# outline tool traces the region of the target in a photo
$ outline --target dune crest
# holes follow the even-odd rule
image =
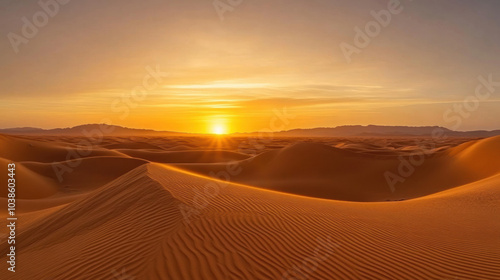
[[[241,172],[230,178],[232,181],[278,191],[321,198],[351,201],[379,201],[411,199],[428,195],[494,176],[500,172],[500,161],[497,155],[500,150],[500,136],[468,142],[456,147],[426,154],[424,152],[391,156],[381,156],[351,151],[316,143],[299,143],[280,149],[266,152],[239,163]],[[181,168],[204,174],[221,172],[226,168],[225,164],[206,165],[200,164],[176,165]],[[397,186],[397,191],[393,192],[385,176],[388,172],[403,179]],[[412,172],[406,172],[410,167]]]
[[[285,275],[295,275],[307,257],[318,263],[309,279],[445,279],[452,276],[468,279],[500,279],[500,253],[499,240],[487,232],[500,230],[500,222],[494,221],[485,224],[468,221],[469,216],[481,217],[500,207],[494,200],[480,205],[471,200],[466,211],[460,199],[451,199],[444,208],[440,199],[424,199],[406,202],[373,204],[328,201],[289,195],[233,184],[216,183],[210,179],[189,174],[158,164],[149,164],[140,166],[117,179],[24,228],[18,237],[23,269],[8,279],[25,279],[29,276],[38,279],[111,279],[114,272],[126,267],[126,273],[139,279],[224,279],[279,279]],[[207,184],[221,184],[218,193],[205,198],[209,203],[201,209],[195,195],[206,191]],[[187,219],[182,213],[180,205],[193,208],[198,214]],[[479,189],[492,191],[499,182],[498,176],[491,182],[484,183]],[[446,229],[446,236],[436,236],[433,224]],[[454,212],[455,221],[449,221],[449,215]],[[1,248],[2,254],[6,252],[6,243]],[[412,224],[406,223],[409,218],[413,220]]]

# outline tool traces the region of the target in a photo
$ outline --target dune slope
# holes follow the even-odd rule
[[[412,199],[446,190],[493,176],[500,172],[500,137],[491,138],[469,142],[454,148],[431,154],[424,154],[393,156],[379,156],[357,153],[316,143],[298,143],[285,148],[266,152],[250,159],[239,162],[238,167],[230,167],[240,171],[228,178],[232,181],[278,191],[322,198],[352,201],[383,201]],[[222,172],[228,169],[228,164],[179,164],[178,167],[205,175]]]
[[[70,144],[48,143],[15,136],[0,135],[0,157],[3,158],[18,162],[23,161],[45,162],[43,163],[57,162],[81,158],[99,156],[125,156],[122,154],[112,150],[103,149],[90,145],[90,143],[84,139],[81,141],[82,145]]]
[[[500,221],[495,218],[500,207],[498,203],[500,176],[496,176],[451,190],[409,201],[380,203],[359,203],[324,200],[284,194],[216,180],[184,172],[159,164],[146,164],[138,167],[106,185],[21,229],[18,238],[19,273],[7,275],[5,279],[113,279],[117,274],[128,279],[284,279],[417,279],[500,279]],[[4,242],[0,248],[2,256],[0,269],[6,271],[5,255],[8,246]]]
[[[247,155],[235,152],[227,151],[166,151],[144,150],[119,149],[117,151],[130,156],[160,163],[208,163],[227,162],[243,160],[249,158]]]

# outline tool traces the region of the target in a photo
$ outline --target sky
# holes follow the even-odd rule
[[[17,127],[38,127],[45,128],[68,127],[89,123],[107,123],[137,128],[202,133],[222,133],[279,130],[346,125],[439,125],[457,130],[500,129],[500,56],[500,0],[415,1],[405,0],[155,0],[132,1],[116,0],[100,1],[52,0],[30,1],[0,0],[0,128]],[[483,84],[478,78],[490,79],[490,87],[483,85],[480,99],[475,91]],[[276,126],[275,119],[282,120],[283,111],[289,117]],[[352,53],[346,57],[346,45]]]

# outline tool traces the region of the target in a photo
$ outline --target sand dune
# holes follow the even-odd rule
[[[156,162],[163,163],[209,163],[226,162],[237,161],[249,158],[249,156],[241,153],[226,151],[170,151],[166,152],[143,150],[119,149],[118,151],[124,154],[134,157]]]
[[[123,143],[114,143],[103,145],[102,146],[103,148],[110,149],[161,149],[160,147],[149,143],[139,142],[127,142]]]
[[[450,149],[447,153],[449,156],[454,158],[459,165],[467,167],[467,169],[471,171],[479,177],[487,177],[498,173],[500,168],[500,136],[465,143],[457,147]]]
[[[0,157],[18,162],[21,161],[48,162],[55,162],[69,160],[76,158],[98,156],[124,156],[116,151],[95,148],[88,150],[88,147],[68,144],[62,145],[55,143],[47,143],[39,141],[24,139],[20,137],[0,135]]]
[[[275,150],[264,153],[240,163],[241,172],[229,179],[233,181],[280,191],[322,198],[353,201],[379,201],[409,199],[427,195],[486,178],[500,172],[500,160],[497,155],[500,148],[500,136],[487,139],[469,142],[448,150],[427,155],[420,153],[419,155],[381,156],[353,152],[316,143],[303,143],[295,144],[279,150]],[[213,165],[190,164],[176,166],[203,174],[217,173],[226,170],[226,164]],[[404,179],[396,185],[397,191],[393,192],[390,187],[385,175],[387,171]],[[410,167],[413,171],[408,173]],[[405,166],[402,170],[401,165]]]
[[[387,142],[388,149],[379,149],[383,142],[371,147],[359,144],[356,151],[311,142],[288,145],[281,140],[280,145],[253,157],[236,152],[207,152],[210,164],[202,163],[203,153],[190,151],[174,153],[184,164],[173,165],[148,162],[164,159],[168,153],[164,149],[183,146],[171,139],[169,145],[161,144],[161,139],[151,139],[159,149],[138,145],[138,149],[114,151],[98,148],[99,153],[110,153],[114,156],[89,156],[78,160],[79,164],[59,182],[52,169],[51,158],[60,159],[59,151],[78,142],[74,139],[40,141],[13,137],[3,137],[0,163],[4,166],[15,158],[23,158],[17,164],[19,222],[17,238],[18,269],[16,273],[7,273],[6,255],[9,245],[0,239],[0,279],[251,279],[477,279],[500,280],[500,222],[497,218],[500,208],[500,192],[499,137],[473,141],[444,150],[426,159],[405,182],[392,194],[381,173],[399,167],[398,155],[407,156],[415,147],[400,151],[404,143]],[[201,173],[226,170],[236,159],[241,172],[229,179],[244,182],[254,182],[253,186],[223,181],[193,173],[187,169]],[[105,145],[129,142],[125,139],[105,139]],[[404,196],[405,201],[375,202]],[[384,152],[380,154],[362,152],[364,148]],[[5,193],[0,193],[0,203],[6,204]],[[29,143],[37,147],[37,151],[29,153]],[[300,193],[308,196],[290,194],[282,191]],[[5,218],[6,212],[0,211],[0,218]]]
[[[213,180],[181,172],[154,163],[140,166],[107,185],[29,225],[18,237],[23,268],[12,279],[112,279],[114,273],[126,267],[126,274],[140,279],[281,279],[284,275],[295,276],[300,272],[307,273],[309,279],[454,279],[500,279],[500,242],[495,234],[500,230],[498,219],[491,220],[491,214],[499,211],[497,186],[500,182],[499,176],[454,191],[411,201],[394,203],[354,203],[313,199],[267,191],[240,185],[219,183],[220,190],[205,198],[207,203],[199,204],[195,198],[206,190]],[[180,211],[179,204],[192,209],[194,214],[188,218]],[[491,199],[485,199],[492,193],[497,194]],[[5,244],[0,251],[6,253]],[[476,196],[473,200],[466,198]]]
[[[51,163],[38,163],[32,162],[16,163],[16,170],[17,186],[16,193],[17,213],[28,215],[21,218],[24,224],[28,220],[33,220],[32,216],[29,212],[42,211],[46,212],[72,202],[78,199],[92,190],[98,188],[146,162],[140,159],[108,157],[94,157],[92,158],[84,158],[79,162],[74,160],[69,162],[53,163],[56,164],[64,164],[64,166],[75,166],[72,171],[64,174],[62,181],[59,181]],[[7,187],[0,189],[0,205],[7,205]],[[7,173],[0,173],[0,180],[7,182]],[[11,162],[0,158],[0,165],[5,166]],[[0,215],[6,215],[7,209],[4,207],[0,209]],[[34,217],[39,218],[38,213]]]
[[[57,184],[59,192],[63,194],[79,192],[83,192],[97,188],[111,181],[133,169],[148,162],[144,160],[135,158],[111,157],[88,157],[81,159],[61,162],[47,163],[24,162],[22,165],[42,176],[49,178]],[[59,178],[54,170],[54,165],[64,171]]]
[[[16,174],[19,179],[17,183],[20,187],[17,191],[16,195],[20,198],[30,199],[46,197],[53,195],[57,192],[58,186],[56,182],[44,176],[33,171],[21,164],[17,164]],[[7,182],[9,178],[7,172],[0,172],[0,182]],[[0,190],[0,197],[7,197],[8,188],[3,186]],[[0,159],[0,165],[5,168],[11,161],[1,158]]]

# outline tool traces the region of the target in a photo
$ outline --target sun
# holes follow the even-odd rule
[[[218,123],[220,124],[215,124],[212,126],[212,130],[211,130],[213,134],[218,135],[222,135],[227,134],[227,129],[225,125]]]

